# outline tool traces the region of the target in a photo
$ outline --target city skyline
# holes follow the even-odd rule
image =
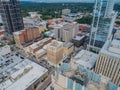
[[[120,90],[120,28],[120,3],[114,2],[119,0],[0,0],[0,14],[2,22],[0,20],[0,90]]]

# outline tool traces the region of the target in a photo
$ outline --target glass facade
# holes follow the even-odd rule
[[[13,32],[23,30],[24,28],[23,20],[22,17],[21,13],[20,4],[19,0],[0,0],[0,11],[3,23],[5,27],[6,32],[10,34],[13,34]]]
[[[94,15],[93,19],[91,31],[90,40],[89,45],[93,46],[94,47],[102,48],[102,47],[107,39],[108,39],[108,36],[110,32],[113,27],[112,28],[110,27],[114,25],[112,24],[114,24],[112,19],[114,18],[110,15],[112,15],[114,3],[110,3],[115,1],[113,0],[96,0],[96,1],[93,12],[93,17]]]

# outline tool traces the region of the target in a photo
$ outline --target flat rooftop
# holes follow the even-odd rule
[[[113,39],[111,42],[110,40],[106,41],[106,42],[100,52],[105,54],[109,54],[108,55],[120,58],[120,40],[118,39]]]
[[[73,43],[69,42],[68,43],[64,43],[63,46],[69,48],[73,46]]]
[[[36,54],[38,55],[42,55],[46,53],[48,53],[43,49],[41,49],[37,51]]]
[[[1,67],[0,74],[0,90],[25,90],[27,88],[37,80],[41,77],[47,72],[48,72],[48,70],[41,66],[31,61],[26,58],[23,57],[19,54],[17,53],[13,53],[15,54],[10,54],[5,57],[0,57],[0,60],[1,58],[3,62],[0,62]]]
[[[81,50],[81,51],[77,53],[77,54],[73,59],[77,65],[78,63],[79,65],[84,67],[90,69],[94,67],[96,60],[97,62],[98,55],[92,52],[85,50]]]
[[[74,37],[73,40],[81,41],[81,40],[87,36],[84,35],[78,36],[78,35]]]
[[[55,47],[53,48],[58,48],[64,45],[63,44],[63,43],[59,41],[53,40],[52,41],[48,46]]]
[[[71,67],[71,65],[67,64],[63,64],[65,65],[62,65],[58,68],[56,72],[56,76],[54,76],[52,80],[52,85],[50,86],[54,87],[54,90],[69,90],[68,86],[65,85],[71,85],[72,88],[77,87],[76,83],[81,85],[81,87],[78,87],[78,89],[83,90],[108,90],[109,86],[109,83],[111,83],[110,79],[104,76],[97,74],[93,71],[88,69],[78,68],[79,66],[75,69],[76,66]],[[112,85],[116,87],[112,82],[111,86]],[[119,90],[119,88],[117,85],[118,89],[117,90]],[[86,89],[83,88],[88,88]],[[49,90],[48,88],[47,90]],[[115,90],[117,89],[113,89]],[[72,65],[72,62],[71,63]],[[69,79],[71,80],[68,80]],[[81,88],[83,89],[80,89]]]
[[[42,40],[35,43],[31,45],[30,44],[30,48],[34,49],[40,46],[44,45],[44,43],[52,39],[50,38],[44,38],[46,39],[42,39]]]

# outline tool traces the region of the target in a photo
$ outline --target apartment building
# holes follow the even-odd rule
[[[70,42],[74,36],[76,36],[79,30],[79,27],[77,23],[75,22],[70,23],[66,22],[62,22],[62,23],[54,25],[53,25],[52,29],[53,27],[54,33],[56,40],[67,42]]]
[[[16,44],[17,45],[21,45],[23,43],[34,39],[40,35],[39,28],[35,27],[31,28],[27,28],[23,30],[16,32],[14,32],[14,37]]]

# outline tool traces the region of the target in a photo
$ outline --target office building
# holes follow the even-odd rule
[[[14,33],[12,32],[23,30],[24,28],[23,20],[21,14],[20,4],[19,0],[0,0],[0,11],[3,23],[5,27],[6,32],[11,35]]]
[[[113,29],[114,24],[117,14],[118,13],[113,11],[114,4],[114,0],[96,0],[95,3],[94,9],[93,12],[93,20],[92,24],[91,33],[90,37],[89,46],[88,46],[90,50],[93,50],[98,52],[102,47],[107,39],[109,39]]]
[[[56,66],[57,65],[62,61],[63,57],[63,43],[55,40],[54,40],[49,44],[47,46],[47,56],[48,60],[52,65]]]
[[[49,85],[51,81],[49,76],[48,74],[48,70],[45,68],[33,62],[28,59],[17,53],[13,53],[12,55],[12,53],[3,57],[0,57],[1,62],[0,63],[0,89],[3,90],[36,90],[34,89],[38,90],[40,89],[44,90],[47,86],[48,85]]]
[[[108,40],[105,44],[101,50],[99,54],[99,57],[96,63],[95,68],[95,72],[99,74],[101,74],[105,76],[110,78],[111,79],[113,83],[118,84],[116,85],[120,86],[120,40],[114,39],[111,41]]]
[[[70,42],[74,36],[76,36],[78,32],[79,28],[77,23],[75,22],[70,23],[66,22],[61,22],[63,23],[57,24],[52,27],[54,31],[54,33],[56,40],[67,42]]]

